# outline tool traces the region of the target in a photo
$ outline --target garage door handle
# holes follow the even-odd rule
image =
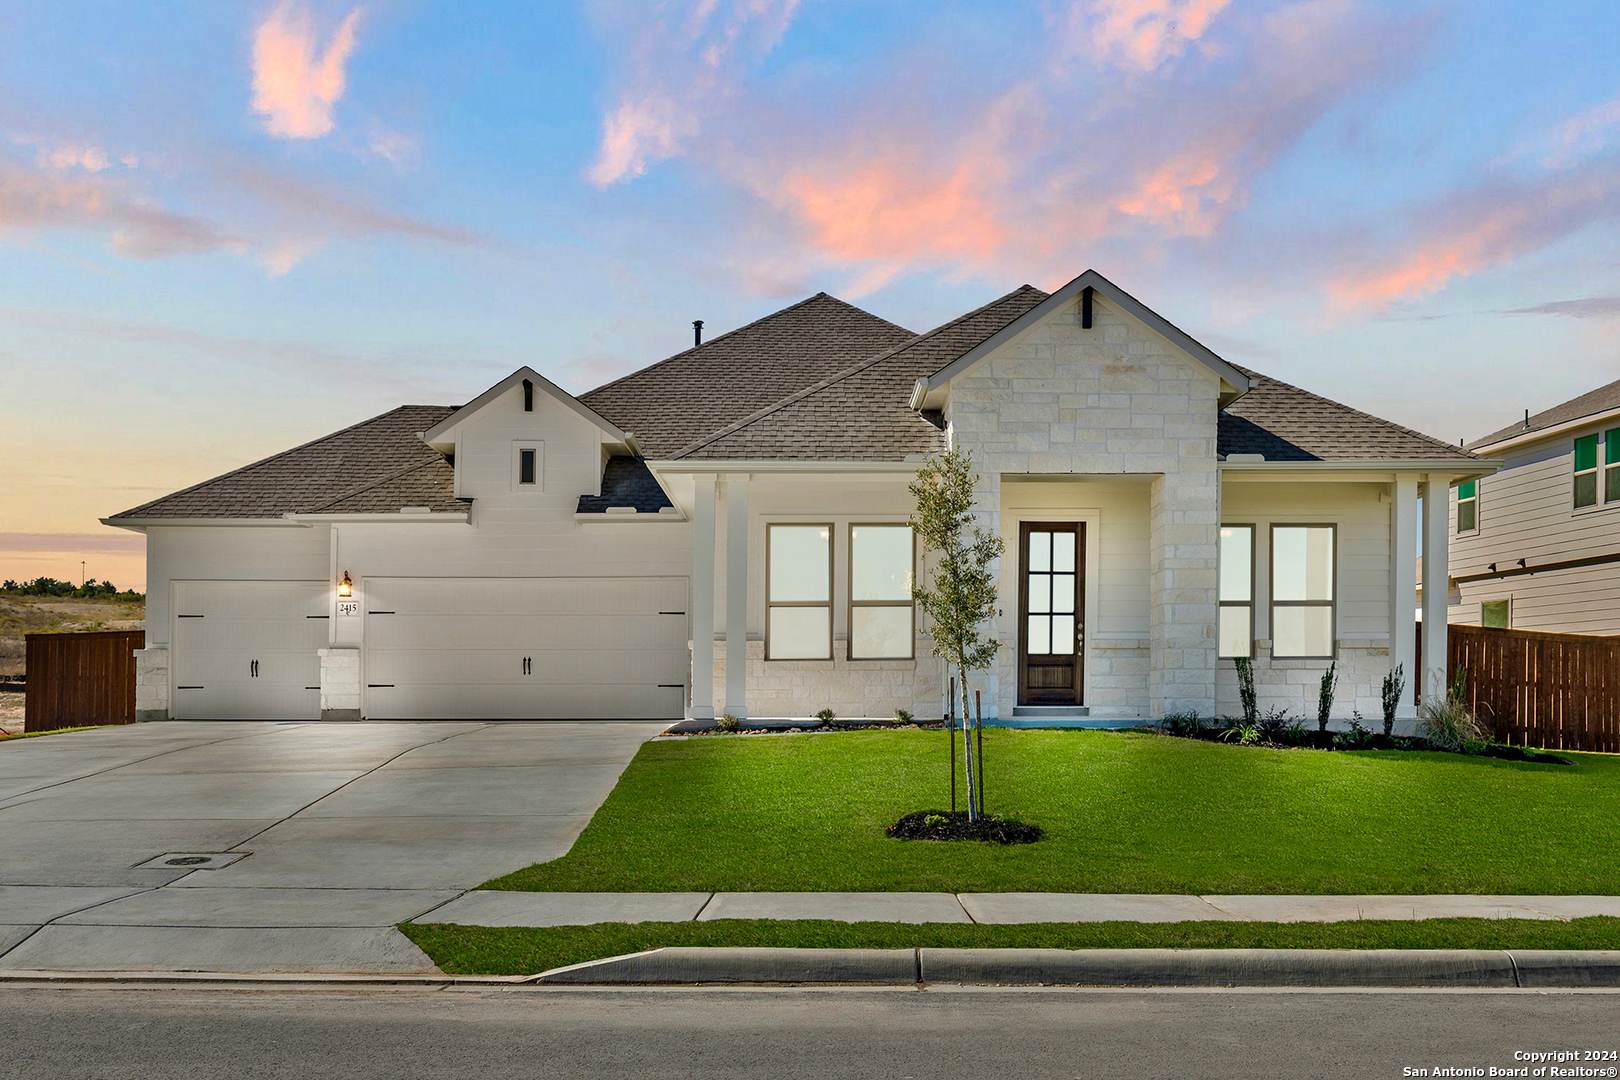
[[[250,662],[250,677],[257,678],[259,675],[259,661],[255,659]]]

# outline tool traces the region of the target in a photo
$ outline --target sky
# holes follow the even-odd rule
[[[1620,376],[1620,6],[1611,2],[1124,0],[691,0],[449,4],[414,0],[154,3],[0,1],[0,406],[12,448],[0,470],[0,578],[89,576],[144,590],[144,540],[98,519],[406,403],[460,404],[526,363],[575,393],[684,349],[698,317],[712,337],[822,289],[919,332],[1027,283],[1050,289],[1093,267],[1228,359],[1445,439],[1473,438]]]

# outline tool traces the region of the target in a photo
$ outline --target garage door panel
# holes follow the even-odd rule
[[[170,713],[180,719],[318,719],[320,712],[320,665],[318,651],[327,645],[328,625],[324,610],[328,597],[325,582],[252,582],[184,581],[175,583],[175,615],[171,640],[174,689]]]
[[[533,578],[527,579],[367,579],[365,643],[366,716],[378,718],[557,718],[570,717],[677,718],[683,714],[689,667],[685,578]]]

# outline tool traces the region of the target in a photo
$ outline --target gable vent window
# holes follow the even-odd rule
[[[545,470],[543,444],[536,442],[515,443],[512,450],[512,491],[517,492],[534,492],[543,491]]]
[[[1581,508],[1596,505],[1598,500],[1598,434],[1575,439],[1574,446],[1574,507]]]
[[[519,484],[534,485],[536,476],[535,465],[536,452],[532,449],[523,449],[518,452],[520,457],[519,476]]]
[[[1477,506],[1477,481],[1470,481],[1457,486],[1457,532],[1461,534],[1475,531],[1478,527]]]

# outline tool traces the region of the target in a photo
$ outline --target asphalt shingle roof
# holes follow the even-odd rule
[[[1470,447],[1481,447],[1532,431],[1553,427],[1589,416],[1620,409],[1620,379],[1576,397],[1530,417],[1528,426],[1521,420],[1470,443]]]
[[[626,432],[634,433],[645,456],[656,460],[671,455],[687,445],[877,353],[912,338],[914,333],[824,293],[819,294],[580,396],[580,400]]]
[[[943,368],[1046,299],[1047,294],[1026,284],[993,302],[854,365],[680,450],[674,457],[708,460],[781,459],[899,461],[910,455],[940,453],[946,448],[941,427],[909,407],[914,382]]]
[[[656,513],[673,504],[648,468],[644,459],[636,457],[617,456],[609,458],[605,465],[600,496],[580,495],[576,513],[605,513],[609,507],[633,507],[640,513]]]
[[[1462,448],[1365,413],[1240,366],[1238,370],[1259,383],[1220,414],[1218,425],[1218,455],[1223,459],[1232,454],[1263,454],[1267,461],[1475,460],[1475,456]]]
[[[271,518],[290,512],[390,512],[405,506],[428,506],[435,510],[466,510],[466,503],[454,499],[452,466],[416,436],[455,411],[453,406],[403,406],[353,426],[115,515],[120,518]]]

